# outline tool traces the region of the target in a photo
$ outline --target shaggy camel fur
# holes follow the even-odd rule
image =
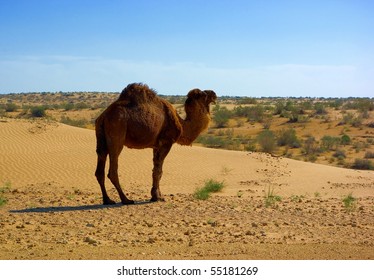
[[[117,100],[108,107],[96,120],[97,153],[98,157],[95,175],[101,188],[104,204],[114,204],[115,202],[109,198],[105,188],[105,166],[108,153],[110,163],[108,177],[117,190],[121,200],[122,204],[131,204],[135,202],[127,198],[120,186],[118,175],[118,158],[124,146],[137,149],[153,148],[153,169],[152,176],[153,180],[151,192],[151,201],[162,200],[159,184],[162,174],[162,168],[164,160],[174,143],[178,143],[182,145],[191,145],[200,133],[208,127],[210,120],[210,103],[214,103],[217,97],[214,91],[194,89],[189,92],[185,104],[186,118],[182,119],[171,104],[165,100],[157,96],[155,91],[144,84],[134,83],[128,85],[122,92]]]

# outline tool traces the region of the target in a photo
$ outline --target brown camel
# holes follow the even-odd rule
[[[162,168],[164,160],[174,143],[178,143],[182,145],[191,145],[200,133],[208,127],[210,120],[210,103],[214,103],[217,97],[214,91],[194,89],[189,92],[185,104],[186,118],[182,119],[171,104],[165,100],[157,96],[155,91],[144,84],[134,83],[128,85],[122,92],[117,100],[110,105],[96,120],[96,131],[97,147],[96,151],[98,156],[97,167],[95,174],[101,188],[104,204],[114,204],[115,202],[109,198],[105,188],[105,166],[108,153],[110,162],[108,177],[118,191],[122,204],[133,204],[134,200],[129,200],[121,189],[118,176],[118,159],[124,145],[130,148],[140,149],[153,148],[153,169],[152,178],[151,201],[162,200],[159,184],[162,174]]]

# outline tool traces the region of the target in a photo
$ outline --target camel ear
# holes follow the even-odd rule
[[[217,98],[216,93],[212,90],[204,90],[204,93],[206,93],[207,97],[206,101],[209,103],[215,103],[215,102]]]

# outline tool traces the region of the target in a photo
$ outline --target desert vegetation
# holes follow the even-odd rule
[[[272,188],[268,187],[268,188],[265,192],[265,198],[264,196],[265,202],[265,207],[275,207],[276,203],[281,201],[282,200],[281,196],[277,195],[275,192],[274,188]],[[295,201],[294,199],[293,197],[293,201]]]
[[[355,210],[357,206],[357,199],[354,197],[353,197],[352,193],[350,193],[342,199],[344,206],[344,207],[346,210],[346,211],[350,212]]]
[[[291,98],[286,99],[278,98],[267,98],[251,99],[249,104],[244,104],[244,99],[239,98],[217,104],[213,109],[213,117],[214,125],[206,134],[199,136],[198,143],[206,147],[236,150],[264,152],[277,156],[283,156],[300,160],[321,163],[349,168],[374,170],[372,162],[374,134],[373,125],[374,116],[373,109],[374,103],[372,99],[357,98],[337,99]]]
[[[374,100],[369,98],[263,98],[223,96],[219,98],[217,104],[212,107],[212,123],[208,131],[198,137],[194,144],[211,148],[270,153],[274,156],[279,156],[348,168],[373,170],[374,146]],[[95,120],[108,105],[118,98],[118,93],[86,92],[62,92],[50,93],[29,93],[0,95],[0,117],[21,118],[45,118],[72,126],[93,129]],[[174,96],[162,96],[170,101],[179,113],[183,115],[183,104],[186,96],[172,95]]]
[[[223,181],[221,182],[211,179],[205,182],[204,186],[196,189],[194,193],[194,197],[197,199],[201,200],[205,200],[209,198],[211,194],[211,193],[215,193],[219,192],[224,188],[225,184]]]
[[[0,188],[0,207],[6,204],[7,202],[7,197],[6,199],[5,194],[9,192],[11,187],[11,183],[8,181],[4,183]]]

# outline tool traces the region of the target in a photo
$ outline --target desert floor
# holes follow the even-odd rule
[[[134,205],[126,206],[119,204],[111,206],[102,206],[100,189],[94,176],[96,161],[94,131],[72,127],[55,122],[42,120],[32,121],[2,118],[0,122],[0,196],[6,202],[0,208],[0,259],[346,259],[374,259],[374,172],[353,170],[274,157],[265,154],[208,149],[200,147],[183,147],[175,145],[166,159],[161,186],[166,202],[149,203],[152,165],[152,150],[123,150],[120,159],[120,179],[127,195],[138,202]],[[207,200],[198,200],[192,196],[196,188],[203,186],[207,179],[223,180],[226,185],[222,192],[213,195]],[[113,187],[107,179],[107,188],[112,199],[120,201]],[[265,198],[271,191],[277,199],[272,205],[266,207]],[[350,194],[356,199],[352,207],[345,206],[342,201]]]

